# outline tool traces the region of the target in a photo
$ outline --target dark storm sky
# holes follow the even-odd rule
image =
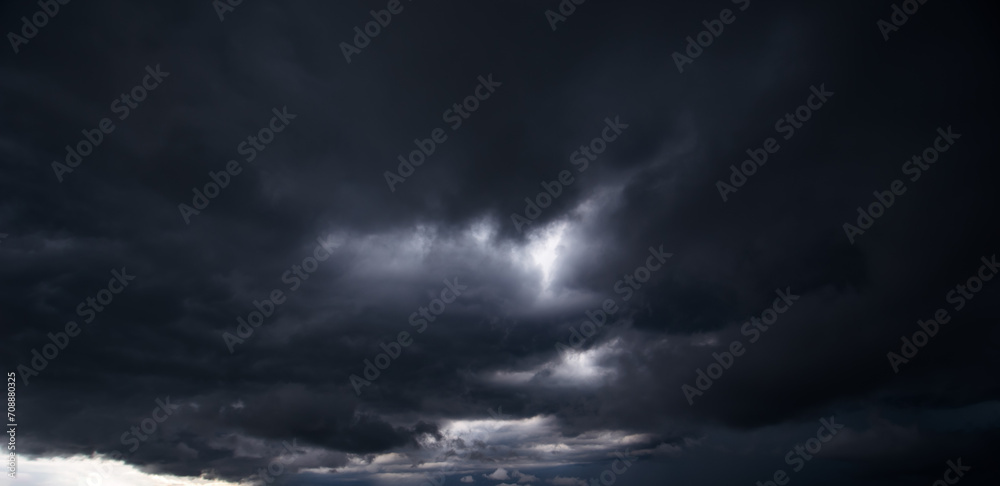
[[[240,481],[281,454],[281,441],[298,441],[296,461],[277,481],[287,484],[419,484],[450,461],[447,483],[587,485],[627,450],[638,458],[616,484],[756,484],[783,468],[795,484],[930,485],[957,457],[973,468],[962,481],[987,485],[1000,441],[1000,390],[995,379],[999,282],[988,282],[959,308],[955,292],[1000,250],[997,222],[995,15],[983,4],[929,0],[885,39],[877,23],[892,16],[892,1],[586,1],[553,30],[545,12],[559,2],[401,2],[402,9],[348,64],[340,46],[389,2],[245,1],[220,19],[210,1],[69,2],[25,44],[9,48],[0,61],[0,322],[3,371],[17,373],[20,455],[37,458],[129,450],[121,438],[166,397],[179,406],[126,460],[149,472]],[[680,73],[672,55],[728,8],[736,19]],[[510,217],[566,170],[574,179],[538,218],[518,232]],[[781,147],[724,202],[717,184],[773,136]],[[231,353],[223,339],[276,288],[286,301]],[[889,357],[940,308],[950,319],[916,356],[894,370]],[[784,456],[831,417],[844,426],[800,472]],[[907,190],[852,243],[843,229],[898,178]],[[390,188],[384,174],[439,128],[447,137],[405,181]],[[52,166],[107,116],[116,127],[75,168],[58,176]],[[358,395],[351,381],[403,330],[414,341]],[[683,390],[736,340],[746,351],[690,404]],[[179,207],[235,159],[242,170],[188,222]],[[609,298],[618,308],[612,319],[576,349],[562,353],[555,348]],[[799,297],[757,341],[743,324],[772,306],[779,290]],[[113,103],[157,66],[168,75],[121,119]],[[413,317],[455,279],[467,288],[419,333]],[[672,254],[626,300],[617,282],[650,260],[650,248]],[[812,99],[813,89],[834,93],[790,136],[775,123]],[[284,109],[294,117],[250,162],[245,144]],[[455,128],[447,113],[490,77],[499,85]],[[39,371],[31,359],[71,320],[81,331]],[[97,296],[122,268],[135,278],[98,313],[77,305]],[[949,129],[959,137],[914,181],[912,161]],[[581,170],[580,153],[615,118],[628,126]],[[17,33],[39,5],[21,0],[0,7],[4,30]],[[314,253],[319,237],[332,254],[298,281],[285,273]]]

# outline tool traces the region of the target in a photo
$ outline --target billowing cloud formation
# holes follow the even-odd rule
[[[498,468],[497,470],[490,474],[484,474],[484,478],[495,480],[506,480],[510,479],[507,470],[502,468]]]
[[[998,202],[993,150],[996,74],[993,17],[978,4],[926,2],[903,23],[890,2],[603,2],[389,3],[362,7],[323,2],[101,2],[61,4],[44,26],[27,27],[39,5],[9,3],[0,8],[16,38],[0,66],[3,130],[0,141],[1,362],[16,385],[17,449],[25,475],[51,479],[64,461],[120,461],[140,474],[195,484],[254,482],[300,485],[416,485],[436,481],[574,486],[613,477],[622,484],[750,484],[773,479],[779,470],[800,484],[931,484],[957,458],[973,467],[967,478],[989,482],[1000,426],[995,379],[999,284],[993,279],[1000,242],[991,212]],[[824,419],[843,426],[818,433]]]

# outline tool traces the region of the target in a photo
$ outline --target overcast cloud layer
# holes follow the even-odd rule
[[[962,484],[998,484],[995,452],[1000,446],[998,251],[996,16],[985,2],[919,2],[861,1],[822,2],[741,0],[694,1],[306,2],[243,1],[53,2],[40,27],[23,25],[44,8],[34,1],[5,2],[0,11],[9,45],[0,62],[0,361],[16,387],[17,484],[149,484],[169,476],[177,484],[448,485],[747,485],[785,479],[796,485],[913,485],[961,475]]]

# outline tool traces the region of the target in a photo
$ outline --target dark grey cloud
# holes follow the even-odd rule
[[[969,484],[997,479],[989,452],[997,444],[997,284],[989,281],[958,311],[952,296],[1000,247],[991,209],[997,205],[992,148],[996,48],[988,9],[973,2],[926,3],[886,42],[875,23],[891,15],[893,2],[796,3],[732,2],[584,2],[553,32],[544,14],[560,2],[446,3],[409,2],[348,64],[339,45],[389,2],[364,4],[243,2],[220,21],[210,2],[67,3],[34,38],[0,60],[0,237],[3,370],[16,373],[22,461],[126,452],[125,461],[148,473],[247,481],[291,448],[294,459],[276,481],[287,484],[420,484],[430,473],[483,485],[498,468],[536,478],[531,484],[572,484],[598,477],[626,452],[640,458],[617,479],[629,484],[752,484],[783,468],[799,483],[885,485],[933,482],[958,456],[974,467]],[[724,8],[734,8],[736,20],[680,74],[671,56]],[[784,453],[814,436],[819,420],[834,415],[846,426],[801,472],[791,472]],[[896,373],[886,357],[941,307],[952,319]],[[51,167],[107,116],[115,130],[60,182]],[[771,136],[782,146],[724,202],[716,186]],[[898,178],[908,189],[852,244],[843,229]],[[439,127],[448,137],[392,192],[383,175]],[[232,159],[243,168],[188,224],[179,210]],[[736,341],[746,350],[690,405],[682,390]],[[902,167],[949,127],[962,137],[914,182]],[[112,111],[112,102],[141,82],[149,65],[170,73],[124,120]],[[179,408],[132,453],[122,437],[167,396]],[[565,170],[575,178],[522,232],[510,220]],[[285,300],[230,352],[223,338],[277,289]],[[351,381],[404,330],[413,340],[358,394]],[[743,324],[770,307],[779,288],[800,297],[753,343]],[[250,163],[241,144],[267,126],[276,107],[296,116]],[[775,123],[808,101],[814,86],[834,93],[789,139]],[[113,271],[124,267],[135,279],[89,321],[77,306],[100,297]],[[456,129],[445,112],[474,92],[482,75],[500,84]],[[578,150],[602,134],[608,118],[628,125],[582,172]],[[606,300],[618,310],[574,350],[557,351]],[[650,247],[673,254],[642,283],[623,293],[621,284],[648,260]],[[0,7],[7,30],[15,31],[39,6],[26,2]],[[72,321],[80,331],[40,369],[47,344]],[[433,302],[454,279],[467,288],[437,316]],[[331,254],[309,270],[319,240]]]

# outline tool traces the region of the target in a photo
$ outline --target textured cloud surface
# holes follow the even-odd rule
[[[384,2],[129,2],[104,0],[66,3],[8,2],[0,9],[11,47],[0,62],[0,361],[15,387],[18,480],[26,484],[75,484],[97,470],[103,484],[417,485],[431,483],[488,485],[685,484],[752,484],[785,476],[799,484],[909,485],[933,483],[960,457],[969,485],[998,479],[991,451],[1000,446],[1000,389],[995,378],[999,284],[995,149],[997,52],[991,11],[972,2],[926,2],[904,18],[889,2],[632,1]]]

